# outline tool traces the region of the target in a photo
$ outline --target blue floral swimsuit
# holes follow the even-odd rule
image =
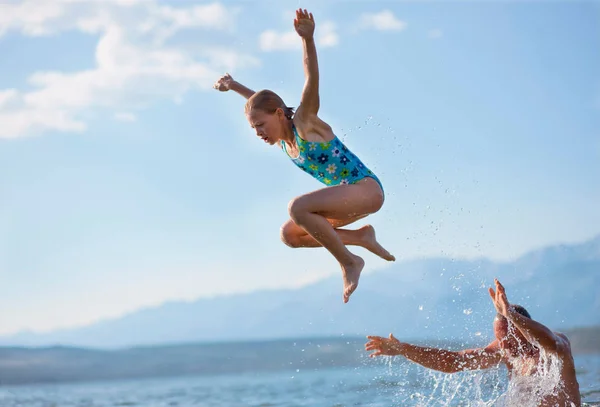
[[[293,126],[293,130],[298,148],[299,152],[298,157],[294,158],[290,156],[283,141],[281,141],[282,148],[295,165],[315,178],[319,181],[328,186],[342,185],[347,184],[353,184],[367,177],[373,178],[380,186],[383,192],[383,186],[377,176],[362,163],[360,159],[349,150],[336,135],[330,142],[310,142],[305,140],[300,137],[295,126]]]

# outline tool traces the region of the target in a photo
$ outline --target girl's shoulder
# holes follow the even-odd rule
[[[327,142],[331,141],[336,137],[330,125],[315,115],[311,117],[307,117],[295,114],[293,118],[293,124],[299,137],[305,141],[310,142]]]

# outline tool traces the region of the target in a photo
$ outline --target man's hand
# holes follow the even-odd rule
[[[308,13],[307,10],[298,9],[296,12],[296,17],[294,20],[294,27],[299,36],[305,39],[312,39],[314,34],[315,26],[315,22],[312,13]]]
[[[497,312],[503,316],[508,319],[509,317],[509,313],[510,305],[507,299],[504,287],[502,285],[496,278],[495,280],[496,291],[489,287],[489,292]]]
[[[222,76],[217,80],[213,86],[213,88],[223,92],[230,90],[230,86],[234,81],[230,74],[226,72],[226,74]]]
[[[389,338],[387,338],[376,336],[366,336],[370,340],[365,345],[365,349],[369,351],[373,350],[374,352],[368,356],[370,357],[383,356],[392,356],[399,355],[400,353],[401,342],[398,340],[390,333]]]

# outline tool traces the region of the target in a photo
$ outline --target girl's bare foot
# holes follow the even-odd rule
[[[362,238],[364,242],[364,246],[363,247],[380,257],[388,261],[395,261],[395,257],[384,248],[377,242],[374,228],[370,225],[366,225],[359,229],[363,234]]]
[[[344,303],[347,303],[351,294],[356,290],[362,269],[364,268],[364,261],[361,257],[354,255],[354,261],[350,264],[342,266],[343,274],[344,290],[343,297]]]

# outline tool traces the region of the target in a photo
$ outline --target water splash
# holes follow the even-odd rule
[[[412,386],[400,389],[396,395],[394,404],[401,405],[408,405],[422,407],[462,406],[469,407],[487,407],[495,406],[498,399],[502,396],[506,386],[506,376],[498,369],[487,371],[463,372],[452,374],[447,374],[424,369],[419,367],[407,368],[407,374],[416,376],[411,381]]]
[[[531,374],[525,375],[517,374],[513,375],[506,392],[503,397],[505,402],[503,405],[518,405],[524,407],[536,407],[540,405],[554,405],[551,401],[564,394],[564,383],[561,379],[562,361],[558,356],[541,350],[539,363],[531,367],[522,361],[518,360],[513,361],[515,372],[525,372]]]
[[[519,360],[513,360],[514,372],[524,372],[528,375],[518,375],[513,373],[512,380],[508,380],[508,372],[505,366],[481,371],[471,371],[448,374],[426,369],[409,362],[403,362],[392,371],[391,359],[387,361],[388,374],[397,378],[397,388],[394,399],[394,405],[408,405],[422,407],[448,407],[452,406],[471,407],[506,407],[510,406],[535,407],[542,405],[554,405],[553,401],[564,393],[564,384],[561,380],[562,361],[555,355],[542,352],[538,364],[529,366]]]

